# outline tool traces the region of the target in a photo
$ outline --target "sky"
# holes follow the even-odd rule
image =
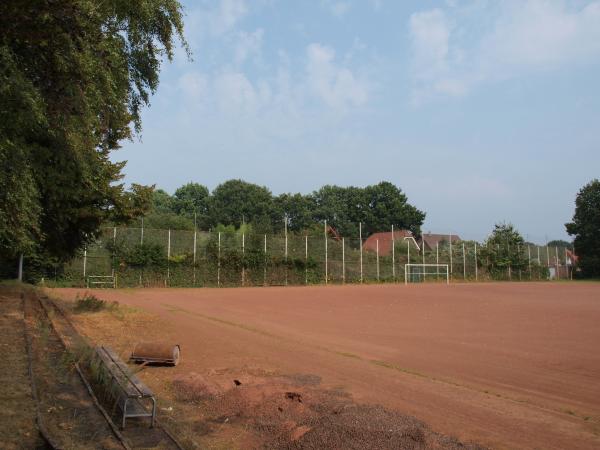
[[[427,213],[423,231],[458,234],[465,239],[483,240],[498,222],[512,222],[527,240],[541,244],[550,239],[569,239],[563,225],[572,219],[575,197],[580,188],[600,174],[600,0],[477,0],[415,1],[377,0],[246,0],[194,1],[184,1],[186,37],[192,51],[191,61],[180,47],[172,63],[163,65],[160,87],[143,114],[143,133],[114,153],[113,160],[127,160],[125,183],[155,184],[170,193],[191,180],[212,189],[228,179],[239,178],[268,187],[275,194],[291,192],[309,193],[324,185],[363,186],[387,180],[405,191],[410,203]]]

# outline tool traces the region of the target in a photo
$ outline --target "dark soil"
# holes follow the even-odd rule
[[[0,359],[1,363],[0,380],[0,447],[7,450],[23,448],[44,448],[44,442],[38,432],[35,421],[35,404],[33,400],[28,369],[22,302],[18,295],[0,295]]]

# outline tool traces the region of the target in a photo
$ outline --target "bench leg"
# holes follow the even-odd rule
[[[127,410],[127,405],[128,399],[126,398],[124,402],[123,410],[122,425],[122,429],[126,428],[125,427],[126,416]]]
[[[152,399],[152,404],[153,402],[152,408],[151,427],[152,428],[153,428],[155,423],[156,405],[156,401],[153,396]]]

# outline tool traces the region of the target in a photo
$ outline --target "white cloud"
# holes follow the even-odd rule
[[[263,40],[264,30],[260,28],[250,33],[241,30],[238,34],[234,54],[234,59],[237,65],[244,63],[251,56],[260,54]]]
[[[316,43],[312,43],[307,48],[307,54],[308,58],[307,69],[308,83],[313,92],[330,106],[337,108],[343,108],[349,106],[359,106],[364,104],[368,99],[368,91],[366,82],[362,80],[357,79],[350,69],[336,65],[335,60],[335,53],[333,49]]]
[[[333,15],[338,19],[344,16],[348,12],[350,8],[350,4],[346,1],[336,0],[322,0],[321,2],[322,6],[326,7],[330,12]]]
[[[596,0],[580,8],[570,7],[563,0],[524,0],[520,1],[506,1],[498,4],[496,9],[467,6],[462,9],[453,1],[447,10],[436,9],[412,14],[409,21],[409,31],[412,53],[413,100],[418,103],[437,96],[462,96],[479,84],[517,77],[532,71],[550,70],[569,64],[585,64],[600,59],[600,1]],[[481,14],[491,15],[488,26],[482,25],[488,23],[482,19]]]
[[[189,72],[185,73],[179,78],[178,83],[179,88],[183,91],[186,97],[191,97],[195,99],[206,96],[208,92],[208,81],[207,77],[203,74],[196,72]]]
[[[234,27],[240,19],[244,17],[248,10],[245,0],[221,0],[219,9],[215,17],[214,27],[216,31],[226,31]]]

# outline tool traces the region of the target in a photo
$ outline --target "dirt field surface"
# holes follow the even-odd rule
[[[163,338],[177,341],[182,347],[182,363],[175,369],[161,368],[143,375],[155,390],[152,378],[174,380],[164,394],[191,400],[214,397],[214,392],[223,392],[223,385],[237,379],[245,389],[225,391],[252,405],[252,390],[274,374],[299,374],[298,379],[279,384],[279,389],[289,389],[288,403],[296,401],[294,386],[309,398],[314,384],[330,393],[329,403],[341,401],[338,415],[344,416],[348,408],[362,408],[342,401],[347,394],[360,404],[381,405],[385,410],[367,406],[363,415],[373,418],[372,427],[387,426],[390,410],[411,415],[427,423],[434,431],[494,448],[550,448],[591,449],[600,447],[600,283],[487,283],[483,284],[350,286],[212,289],[101,290],[93,292],[101,298],[140,308],[149,313],[147,321],[122,321],[120,326],[108,325],[93,318],[78,318],[80,326],[96,340],[110,341],[124,353],[138,340]],[[308,425],[299,426],[291,417],[289,427],[303,447],[312,448],[305,439],[316,432]],[[58,288],[52,293],[72,300],[79,290]],[[213,423],[229,420],[228,411],[212,411]],[[343,433],[350,428],[340,418],[331,428]],[[197,424],[196,434],[201,435],[207,431]],[[163,404],[163,416],[170,409]],[[258,407],[255,415],[263,417]]]

